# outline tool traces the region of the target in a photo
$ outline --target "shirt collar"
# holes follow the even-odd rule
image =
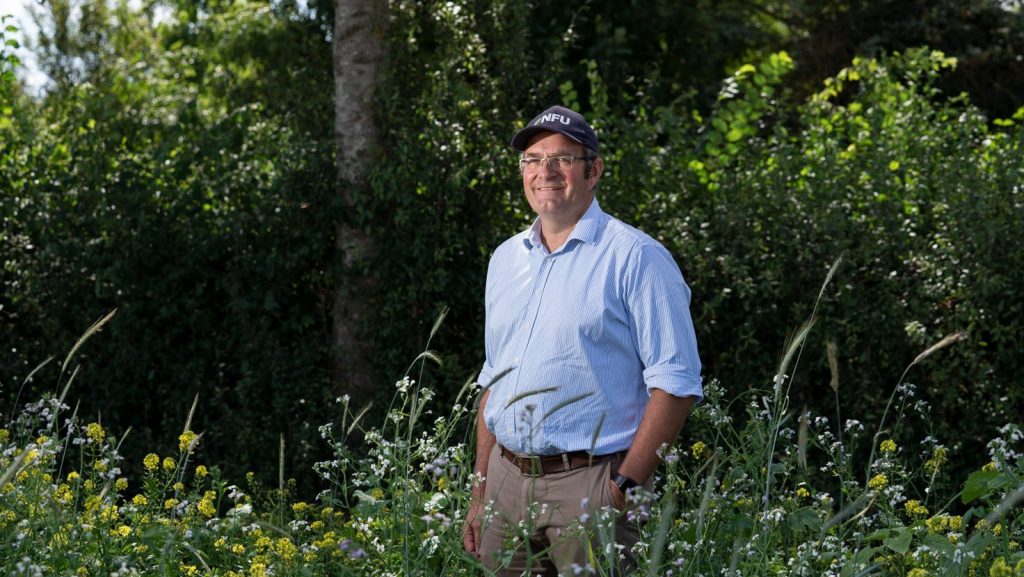
[[[608,220],[607,214],[603,212],[596,197],[595,197],[587,209],[573,228],[563,247],[568,247],[573,240],[577,240],[590,244],[595,244],[599,233]],[[528,249],[533,248],[538,248],[546,251],[541,238],[541,219],[537,217],[527,232],[524,238],[524,243]]]

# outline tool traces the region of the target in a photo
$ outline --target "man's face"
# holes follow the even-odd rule
[[[542,162],[540,170],[534,173],[523,173],[524,192],[531,207],[539,216],[550,217],[567,224],[575,223],[587,209],[593,198],[593,189],[599,179],[603,166],[600,159],[596,159],[592,167],[590,178],[585,177],[585,160],[575,160],[571,168],[566,170],[549,167],[547,162]],[[581,158],[585,156],[585,149],[582,145],[559,133],[545,132],[532,137],[524,153],[524,158],[544,158],[556,156],[571,156]]]

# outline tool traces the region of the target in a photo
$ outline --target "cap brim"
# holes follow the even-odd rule
[[[565,132],[546,126],[535,126],[528,126],[522,129],[514,135],[511,141],[511,147],[521,152],[526,150],[529,140],[535,135],[544,132],[549,132],[562,134],[574,141],[581,144],[584,144],[573,136]]]

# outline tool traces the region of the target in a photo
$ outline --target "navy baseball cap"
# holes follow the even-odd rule
[[[516,150],[525,151],[530,138],[541,132],[555,132],[560,133],[594,151],[599,152],[599,143],[596,133],[581,114],[567,108],[557,105],[549,108],[531,120],[529,124],[515,134],[511,141],[511,146]]]

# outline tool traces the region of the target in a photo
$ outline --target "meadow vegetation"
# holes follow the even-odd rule
[[[123,437],[71,409],[67,399],[81,365],[67,371],[77,347],[101,328],[110,315],[90,329],[62,365],[56,393],[24,405],[0,431],[0,566],[7,575],[198,575],[232,577],[328,575],[479,575],[479,564],[462,551],[461,523],[476,476],[472,475],[472,429],[476,383],[467,382],[451,405],[436,405],[433,392],[414,378],[435,355],[428,350],[395,385],[393,401],[384,421],[371,426],[344,396],[335,401],[340,420],[319,427],[331,450],[326,459],[310,465],[327,487],[312,500],[298,500],[282,472],[277,488],[261,486],[251,474],[235,482],[203,459],[202,434],[191,430],[191,413],[181,434],[141,460],[142,476],[129,477],[118,449]],[[768,385],[729,399],[718,382],[707,383],[705,402],[693,414],[684,437],[673,447],[664,446],[654,491],[630,493],[626,515],[643,525],[643,538],[638,546],[641,575],[962,576],[1016,577],[1024,574],[1024,515],[1018,505],[1024,497],[1024,436],[1018,424],[1006,423],[986,446],[989,462],[976,472],[952,470],[949,448],[940,431],[903,446],[893,440],[902,428],[928,429],[930,405],[916,398],[916,387],[901,378],[894,386],[883,422],[873,423],[790,408],[789,385],[813,321],[797,332]],[[607,575],[618,550],[609,538],[616,511],[591,509],[581,502],[576,529],[564,537],[590,543],[589,561],[577,574]],[[958,340],[955,335],[921,352],[907,370]],[[742,405],[747,417],[737,423],[728,405]],[[858,447],[869,447],[869,458],[858,458]],[[509,547],[521,540],[510,534]]]

